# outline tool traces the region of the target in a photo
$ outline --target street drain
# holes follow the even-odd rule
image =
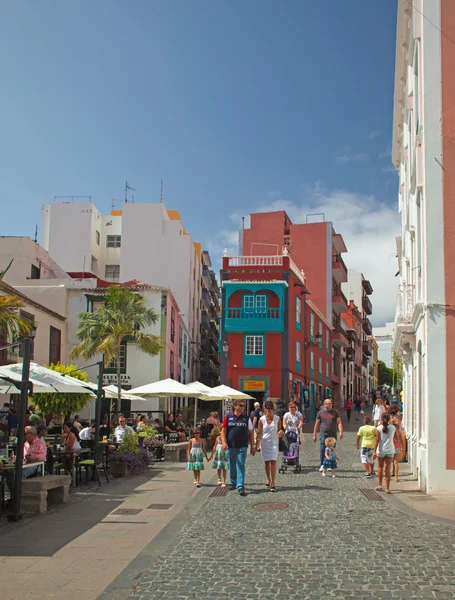
[[[384,497],[379,494],[375,491],[369,488],[359,488],[359,491],[369,500],[380,501],[384,501]]]
[[[227,495],[229,487],[225,487],[217,486],[214,490],[210,495],[209,497],[223,497]]]
[[[136,515],[143,511],[141,510],[143,509],[129,509],[125,508],[125,509],[120,508],[112,512],[113,515]]]
[[[265,503],[260,503],[252,505],[253,509],[261,511],[272,511],[281,510],[285,509],[289,507],[289,504],[282,502],[263,502]]]
[[[147,509],[156,510],[167,510],[169,509],[174,505],[170,504],[151,504],[147,506]]]

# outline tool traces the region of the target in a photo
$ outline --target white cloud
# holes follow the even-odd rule
[[[362,152],[353,152],[348,148],[344,148],[340,154],[335,157],[335,161],[339,164],[346,164],[354,162],[355,163],[368,161],[370,157],[368,153]]]
[[[397,268],[395,236],[400,235],[400,219],[395,205],[391,205],[373,196],[367,196],[345,190],[327,190],[319,183],[311,188],[305,186],[302,200],[298,202],[275,198],[271,203],[267,197],[262,205],[252,207],[243,213],[285,210],[294,223],[305,223],[307,214],[323,213],[326,221],[331,221],[337,233],[342,234],[348,250],[344,257],[347,267],[362,272],[371,283],[374,291],[372,296],[373,314],[371,320],[375,326],[394,319],[397,282],[395,275]],[[238,232],[242,223],[237,214],[234,221],[237,227],[235,230],[223,230],[209,241],[207,245],[216,268],[220,264],[223,251],[226,247],[231,256],[238,252]]]
[[[376,138],[380,135],[380,132],[376,130],[372,130],[367,136],[367,139],[370,140],[372,140]]]

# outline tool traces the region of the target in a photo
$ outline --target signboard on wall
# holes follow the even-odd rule
[[[243,382],[243,390],[246,391],[265,392],[266,388],[266,382],[263,380],[247,380]]]
[[[115,374],[104,374],[103,377],[103,385],[107,385],[114,384],[114,386],[117,382],[117,375]],[[128,375],[121,374],[120,377],[120,386],[132,384],[131,383],[131,377]]]

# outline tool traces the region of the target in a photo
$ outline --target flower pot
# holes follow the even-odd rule
[[[117,462],[113,461],[110,466],[111,468],[111,473],[113,477],[122,477],[126,476],[130,474],[130,471],[128,465],[124,462]]]

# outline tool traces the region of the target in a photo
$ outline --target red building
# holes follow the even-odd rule
[[[347,388],[347,398],[353,399],[357,396],[362,398],[364,387],[362,376],[362,366],[364,358],[363,345],[362,341],[363,337],[363,328],[362,315],[352,299],[349,303],[347,312],[342,314],[342,320],[345,322],[348,341],[348,345],[346,351],[347,373],[346,390]]]
[[[283,255],[224,257],[221,275],[222,297],[222,309],[220,345],[221,349],[222,382],[246,392],[260,401],[269,398],[282,401],[284,405],[293,397],[307,410],[307,417],[313,419],[315,408],[322,399],[331,394],[331,324],[307,297],[309,293],[302,273],[285,251]]]
[[[347,310],[347,301],[341,289],[341,283],[347,281],[347,269],[341,255],[347,251],[342,235],[336,233],[331,222],[324,221],[315,223],[293,224],[285,211],[250,214],[251,223],[250,227],[241,231],[241,254],[248,256],[260,256],[281,255],[284,246],[299,270],[303,270],[308,288],[311,293],[311,301],[333,327],[333,333],[330,351],[331,375],[330,387],[336,404],[339,405],[340,397],[341,347],[346,346],[348,342],[340,322],[340,314]]]

